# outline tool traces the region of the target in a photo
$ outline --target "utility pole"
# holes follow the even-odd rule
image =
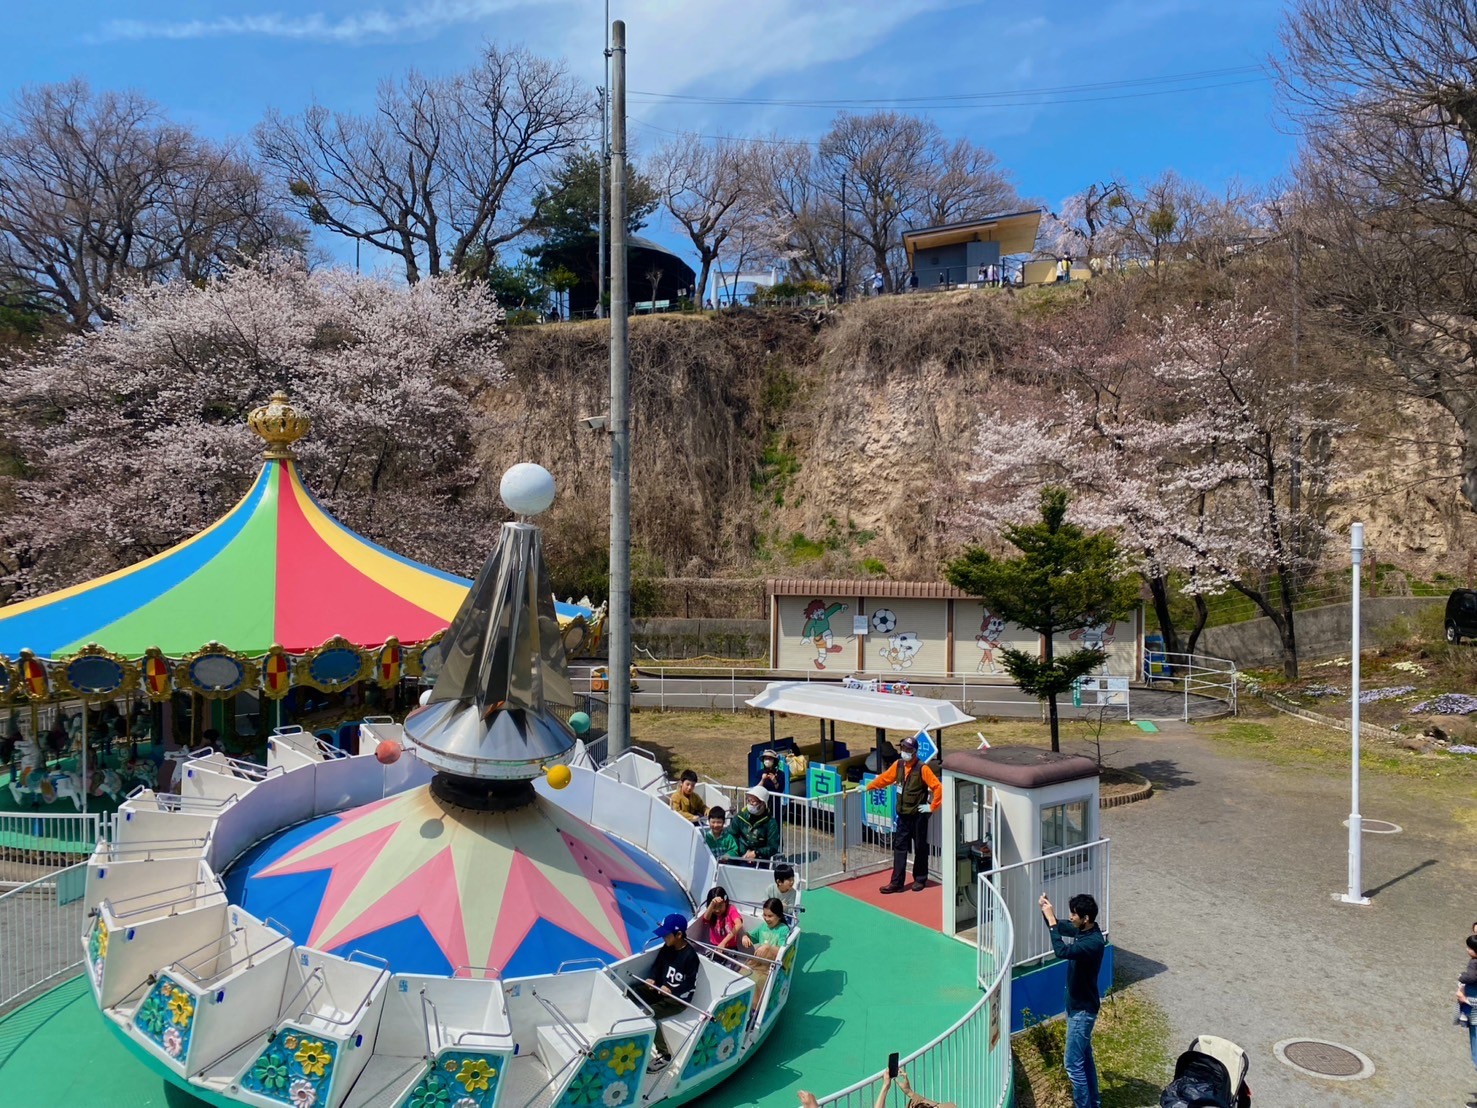
[[[605,314],[603,301],[605,297],[607,265],[607,188],[609,151],[608,128],[608,114],[606,104],[606,88],[597,89],[602,117],[602,131],[600,161],[598,234],[599,238],[599,250],[597,294],[595,308],[596,318],[603,318]]]
[[[610,225],[611,258],[610,377],[611,396],[610,417],[611,451],[609,633],[608,758],[618,757],[630,746],[630,676],[631,654],[630,554],[630,443],[627,291],[626,98],[626,25],[618,20],[612,26]]]
[[[1364,551],[1363,522],[1356,522],[1351,525],[1350,543],[1352,568],[1351,627],[1351,774],[1351,808],[1348,820],[1348,889],[1339,899],[1345,904],[1366,905],[1370,902],[1362,890],[1362,816],[1360,810],[1360,663],[1361,640],[1360,580]]]
[[[607,185],[610,153],[609,132],[609,115],[607,95],[610,84],[610,29],[609,0],[605,2],[604,32],[605,40],[604,50],[605,85],[598,89],[602,129],[601,133],[598,234],[599,238],[598,280],[595,310],[597,319],[605,316],[604,301],[606,292],[607,232]]]
[[[844,171],[841,178],[841,209],[842,227],[840,268],[841,287],[839,291],[839,300],[845,301],[847,292],[848,276],[848,265],[847,242],[849,235],[849,227],[847,211],[847,175]]]

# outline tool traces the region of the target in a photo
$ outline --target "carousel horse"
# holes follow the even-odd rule
[[[14,799],[18,805],[29,797],[33,807],[69,798],[80,811],[84,805],[79,779],[71,773],[48,770],[45,746],[33,740],[22,738],[17,745],[20,761],[20,767],[10,785]]]
[[[187,749],[180,749],[164,752],[164,759],[170,763],[168,790],[172,792],[178,792],[182,779],[182,764],[191,759],[193,752]]]
[[[116,803],[120,803],[126,793],[123,776],[119,771],[110,767],[104,767],[99,772],[90,794],[96,797],[108,796]]]

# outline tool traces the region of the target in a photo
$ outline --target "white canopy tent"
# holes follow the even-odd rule
[[[938,733],[946,727],[973,722],[975,718],[966,714],[951,702],[946,700],[846,688],[838,684],[800,681],[769,683],[761,693],[746,702],[749,707],[770,712],[771,739],[775,733],[774,713],[780,713],[822,720],[822,742],[824,747],[826,722],[832,722],[831,740],[834,744],[834,722],[852,723],[875,728],[878,752],[886,731],[903,731],[910,735],[923,731]]]

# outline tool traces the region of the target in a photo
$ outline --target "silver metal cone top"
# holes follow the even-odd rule
[[[422,761],[457,776],[502,780],[528,779],[537,776],[544,766],[568,760],[576,738],[553,708],[572,708],[576,703],[568,675],[564,649],[541,552],[540,531],[525,523],[504,523],[488,559],[443,640],[441,666],[429,702],[406,717],[405,734]]]

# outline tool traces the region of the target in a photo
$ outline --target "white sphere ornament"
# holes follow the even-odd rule
[[[516,464],[508,469],[502,477],[499,490],[501,499],[508,508],[517,515],[532,516],[543,512],[551,506],[555,498],[555,483],[552,474],[540,464],[524,462]]]

